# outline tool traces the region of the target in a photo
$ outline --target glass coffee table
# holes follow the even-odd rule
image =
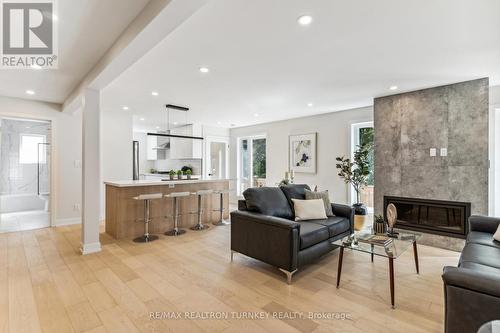
[[[393,309],[395,307],[394,273],[394,260],[411,247],[413,247],[414,257],[417,274],[419,274],[419,267],[417,246],[417,242],[421,235],[422,234],[406,231],[401,232],[392,238],[392,242],[386,246],[379,245],[375,245],[359,241],[356,240],[363,235],[368,235],[372,234],[371,230],[369,231],[361,231],[357,232],[352,236],[348,237],[332,242],[332,244],[340,247],[340,252],[339,256],[337,282],[337,287],[339,289],[343,260],[344,249],[348,249],[367,253],[371,255],[371,261],[373,262],[374,255],[388,258],[389,264],[390,291],[391,295],[391,303]]]

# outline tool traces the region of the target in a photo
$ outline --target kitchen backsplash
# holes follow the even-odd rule
[[[184,166],[189,166],[193,168],[193,174],[198,175],[202,174],[202,159],[168,159],[166,160],[157,160],[153,162],[154,168],[158,171],[180,170]]]

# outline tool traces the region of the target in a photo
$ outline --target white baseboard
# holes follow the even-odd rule
[[[101,251],[101,243],[99,242],[94,242],[96,243],[85,244],[81,244],[81,251],[83,255],[99,252]]]
[[[70,225],[81,224],[81,218],[79,217],[75,218],[70,218],[56,219],[54,224],[53,225],[54,227],[65,226]]]

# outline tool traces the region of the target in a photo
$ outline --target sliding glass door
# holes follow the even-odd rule
[[[262,135],[258,136],[238,138],[238,168],[237,191],[238,195],[242,195],[243,191],[251,187],[258,187],[265,186],[266,182],[266,137]]]

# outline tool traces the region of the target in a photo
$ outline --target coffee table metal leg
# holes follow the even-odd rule
[[[344,247],[341,246],[340,249],[339,258],[338,267],[337,282],[337,286],[335,287],[339,288],[340,278],[341,278],[342,264],[343,259]]]
[[[417,242],[413,242],[414,257],[415,263],[417,274],[419,274],[419,268],[418,255],[417,246]]]
[[[395,295],[394,284],[394,258],[389,257],[389,267],[390,285],[391,299],[391,303],[393,310],[395,307],[395,298],[394,293]]]
[[[371,252],[372,250],[371,255],[371,261],[373,264],[374,258],[374,253],[373,255],[374,246],[375,245],[371,244]]]

